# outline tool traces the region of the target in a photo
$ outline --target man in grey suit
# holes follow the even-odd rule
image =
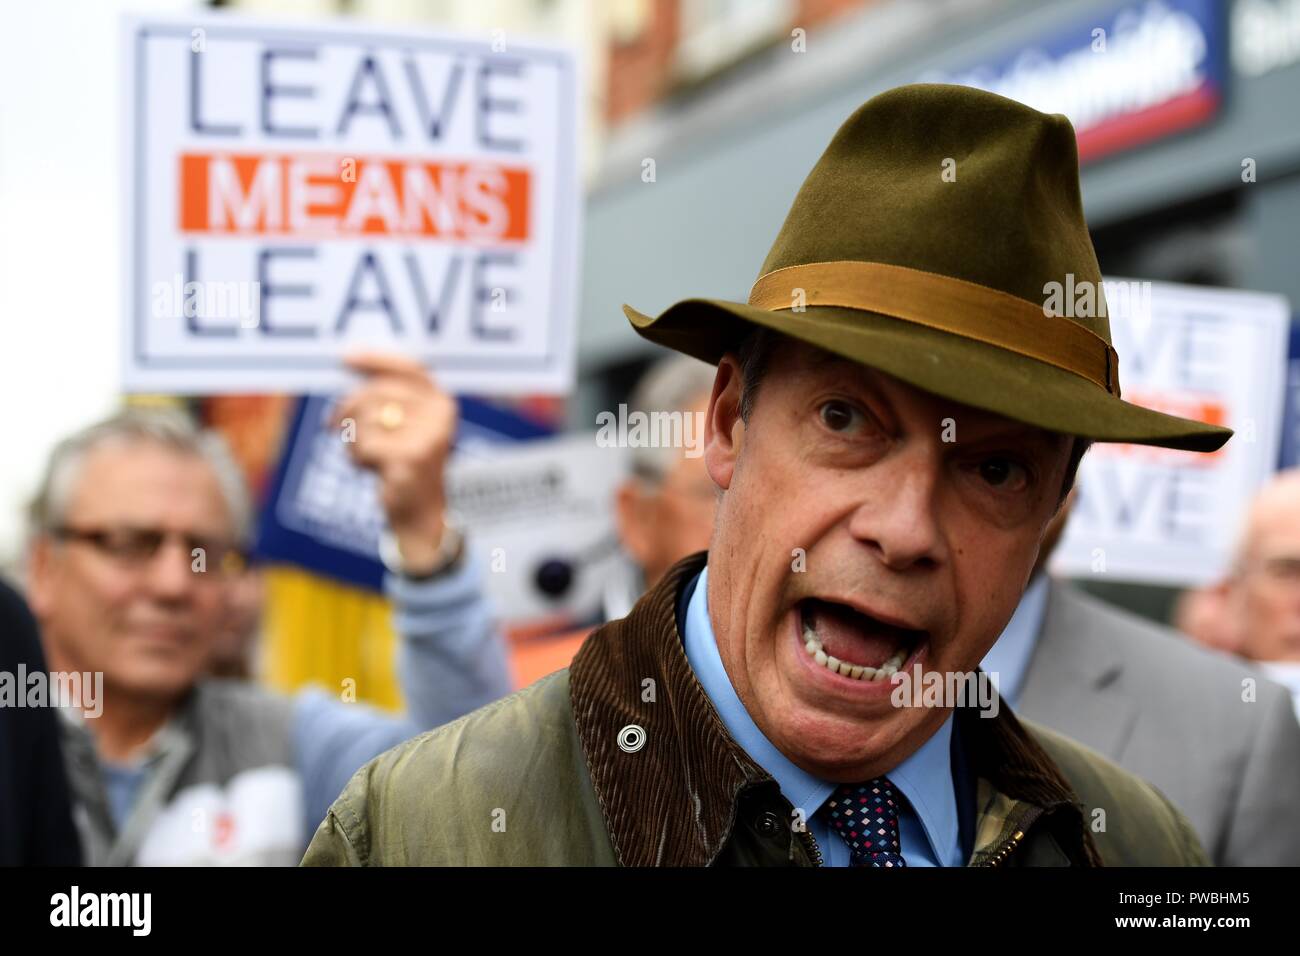
[[[1049,529],[1028,589],[1008,626],[983,662],[983,669],[996,679],[1000,692],[1016,712],[1078,740],[1157,786],[1185,813],[1217,866],[1300,865],[1300,731],[1288,692],[1234,659],[1196,646],[1176,632],[1106,604],[1061,581],[1051,579],[1043,570],[1068,517],[1067,505]]]

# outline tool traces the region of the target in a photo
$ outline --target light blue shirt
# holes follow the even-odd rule
[[[1011,619],[998,639],[983,660],[981,667],[997,687],[999,696],[1014,709],[1018,706],[1020,695],[1046,610],[1049,580],[1046,574],[1040,572],[1034,576]]]
[[[707,566],[701,574],[688,604],[684,626],[684,647],[689,663],[733,739],[777,781],[781,791],[794,807],[802,809],[807,828],[821,849],[826,866],[849,866],[850,848],[816,813],[835,790],[837,783],[821,780],[792,763],[763,735],[741,703],[722,664],[707,608]],[[900,814],[900,846],[906,865],[914,867],[961,866],[965,864],[960,844],[958,814],[950,757],[952,718],[951,713],[937,732],[912,755],[887,775],[908,802]]]
[[[109,809],[115,824],[119,829],[124,827],[129,816],[139,790],[147,776],[148,769],[144,761],[126,764],[101,761],[100,766],[103,772],[105,789]]]

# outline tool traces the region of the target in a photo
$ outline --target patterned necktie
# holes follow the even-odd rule
[[[881,776],[862,784],[844,784],[839,786],[824,805],[825,818],[832,828],[848,845],[851,854],[850,867],[905,867],[906,863],[901,854],[899,811],[902,799],[888,778]]]

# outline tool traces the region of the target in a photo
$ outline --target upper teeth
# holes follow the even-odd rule
[[[826,654],[813,629],[805,624],[803,630],[806,652],[819,664],[836,673],[856,679],[869,682],[886,680],[897,672],[906,659],[906,651],[902,649],[898,650],[878,668],[860,665],[854,665]]]

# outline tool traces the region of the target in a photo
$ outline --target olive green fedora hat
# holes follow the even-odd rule
[[[1075,133],[1065,116],[1045,114],[995,94],[954,85],[916,84],[887,91],[866,102],[843,124],[803,184],[745,303],[695,297],[677,303],[655,318],[623,306],[637,332],[651,341],[714,363],[759,325],[869,366],[929,392],[1049,430],[1109,442],[1126,442],[1212,452],[1232,435],[1231,429],[1157,412],[1123,401],[1099,268],[1082,211]]]

